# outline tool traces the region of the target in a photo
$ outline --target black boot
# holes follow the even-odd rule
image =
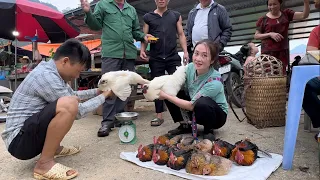
[[[212,141],[216,140],[215,135],[213,129],[209,129],[208,131],[205,127],[203,135],[203,139],[207,139]]]
[[[180,124],[180,126],[175,129],[168,131],[169,134],[174,135],[184,134],[188,133],[192,133],[192,129],[190,124]]]

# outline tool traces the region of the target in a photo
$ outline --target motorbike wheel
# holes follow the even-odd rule
[[[5,112],[5,114],[8,110],[9,104],[10,106],[11,97],[10,97],[3,95],[0,94],[0,113]],[[0,123],[6,122],[6,119],[0,119]]]
[[[231,98],[231,102],[236,106],[239,108],[243,107],[242,106],[242,92],[237,88],[239,90],[235,91],[234,92],[235,87],[236,87],[241,84],[241,80],[239,75],[238,74],[234,72],[230,72],[228,79],[226,81],[227,95],[228,93],[229,98]]]

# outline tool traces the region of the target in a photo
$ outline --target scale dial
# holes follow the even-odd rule
[[[122,142],[126,143],[130,142],[134,139],[135,135],[135,132],[133,127],[129,125],[123,125],[125,126],[121,126],[121,128],[119,130],[119,137]]]

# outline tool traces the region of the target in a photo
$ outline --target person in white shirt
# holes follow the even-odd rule
[[[217,3],[212,0],[199,0],[199,4],[189,12],[185,33],[187,40],[187,44],[189,53],[192,57],[192,49],[196,43],[204,39],[208,39],[219,44],[219,51],[222,51],[227,44],[231,37],[232,33],[232,25],[227,11],[224,6]]]

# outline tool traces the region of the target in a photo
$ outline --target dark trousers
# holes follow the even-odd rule
[[[303,102],[303,108],[306,113],[307,113],[311,120],[314,128],[319,128],[320,126],[320,112],[319,114],[320,106],[320,101],[318,97],[319,94],[320,96],[320,81],[318,78],[318,77],[310,80],[306,85]]]
[[[17,159],[24,160],[32,159],[33,158],[41,153],[45,142],[48,127],[52,119],[56,116],[56,112],[57,100],[47,105],[44,109],[39,112],[32,115],[32,116],[25,120],[24,124],[19,132],[10,144],[8,150],[12,156],[16,157]]]
[[[181,59],[179,55],[178,54],[174,54],[173,56],[168,57],[165,59],[160,58],[156,58],[150,57],[149,64],[150,69],[151,71],[151,75],[152,79],[160,76],[165,75],[165,71],[167,71],[168,74],[173,74],[175,71],[177,66],[181,66]],[[155,100],[155,103],[156,113],[162,113],[164,110],[163,100]]]
[[[215,101],[208,97],[201,97],[195,102],[194,107],[194,111],[197,124],[203,125],[204,127],[204,133],[208,132],[213,129],[218,129],[220,128],[226,123],[227,115],[220,107]],[[183,121],[183,117],[182,117],[180,108],[174,104],[166,100],[165,102],[172,117],[174,122],[178,122]],[[190,101],[190,98],[184,91],[180,91],[177,96],[178,98]],[[189,117],[191,121],[192,119],[192,112],[189,112]]]
[[[117,97],[115,97],[111,99],[107,98],[103,105],[103,116],[102,125],[105,124],[109,124],[113,123],[115,118],[114,115],[118,113],[123,112],[125,107],[127,103],[127,101],[122,101]],[[124,70],[134,71],[135,60],[133,59],[129,59],[131,60],[125,59],[109,58],[103,57],[102,60],[102,74],[107,73],[105,72]]]

